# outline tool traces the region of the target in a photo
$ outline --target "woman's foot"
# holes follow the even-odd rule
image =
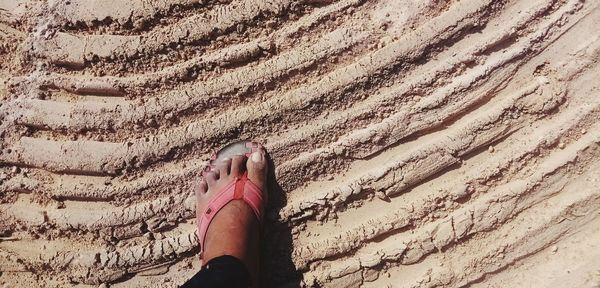
[[[245,264],[253,278],[253,283],[257,283],[258,279],[259,255],[259,241],[260,223],[251,207],[242,200],[233,200],[223,207],[214,217],[210,223],[205,237],[202,257],[204,264],[216,257],[230,255],[239,259]],[[222,159],[212,171],[206,172],[197,191],[197,213],[202,213],[211,199],[224,188],[243,175],[246,170],[249,179],[266,194],[267,163],[265,153],[262,149],[251,155],[248,160],[245,156],[234,156],[230,159]]]

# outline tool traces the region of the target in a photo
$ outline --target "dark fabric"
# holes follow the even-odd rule
[[[219,288],[223,287],[232,288],[246,288],[251,286],[251,276],[248,270],[240,260],[230,255],[224,255],[211,260],[197,273],[181,287],[184,288]]]

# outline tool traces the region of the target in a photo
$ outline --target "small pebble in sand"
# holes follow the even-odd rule
[[[388,201],[388,197],[385,193],[381,191],[377,191],[376,193],[375,191],[375,196],[382,200],[387,201]]]
[[[566,146],[567,145],[563,142],[560,142],[558,145],[558,146],[560,149],[564,149]]]
[[[373,139],[373,143],[375,144],[379,144],[383,143],[383,137],[379,135],[375,136]]]
[[[586,134],[587,132],[587,131],[585,128],[581,130],[581,134]]]
[[[97,287],[100,288],[108,288],[109,287],[108,284],[104,283],[101,284]]]
[[[551,249],[552,253],[556,253],[558,249],[558,247],[556,246],[552,246]]]
[[[155,119],[149,119],[146,121],[146,125],[150,127],[152,127],[156,126],[157,123]]]
[[[488,148],[488,152],[491,153],[493,153],[495,150],[494,146],[490,145]]]
[[[378,48],[382,48],[388,45],[393,42],[393,38],[392,38],[389,36],[385,36],[381,38],[378,45]]]

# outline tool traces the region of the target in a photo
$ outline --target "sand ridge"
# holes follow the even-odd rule
[[[600,284],[597,237],[600,220],[600,165],[600,97],[597,80],[600,70],[599,2],[575,0],[466,0],[444,1],[383,0],[267,1],[254,0],[68,1],[0,1],[0,285],[43,287],[177,287],[198,270],[193,193],[198,173],[214,148],[244,137],[263,142],[273,156],[278,183],[269,206],[263,252],[266,287],[534,287],[538,284],[562,287],[595,287]],[[552,275],[528,277],[548,270]]]

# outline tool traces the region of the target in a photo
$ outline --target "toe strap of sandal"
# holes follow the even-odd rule
[[[198,217],[198,239],[201,247],[201,251],[204,251],[204,243],[207,230],[215,215],[225,206],[230,202],[234,200],[243,200],[250,206],[258,220],[262,223],[263,218],[265,197],[263,191],[247,178],[247,173],[244,174],[226,186],[210,200],[203,212]]]

